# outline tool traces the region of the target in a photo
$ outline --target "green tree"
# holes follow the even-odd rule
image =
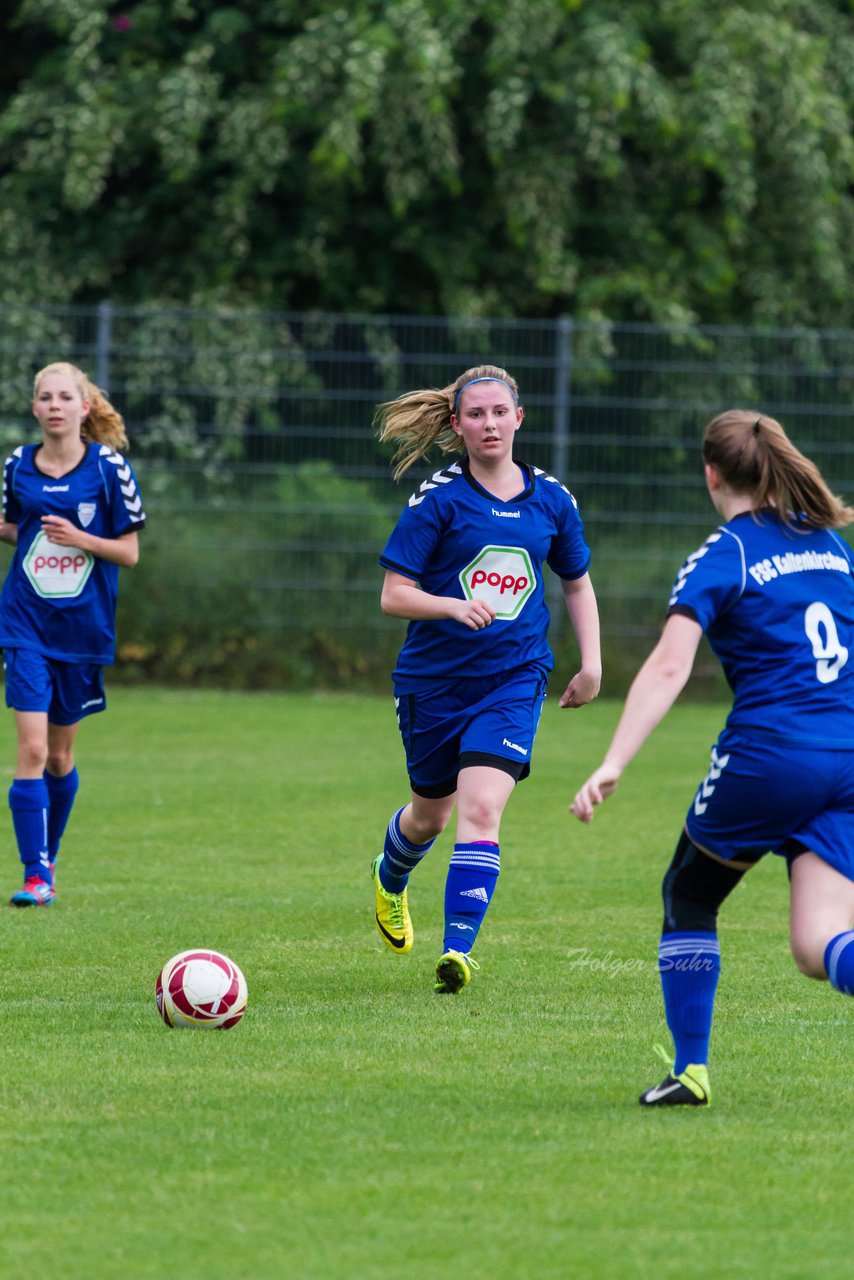
[[[854,13],[848,0],[497,0],[356,0],[348,6],[316,0],[266,0],[228,6],[211,0],[138,0],[123,7],[105,0],[19,0],[6,30],[0,81],[0,301],[166,301],[302,309],[584,317],[849,326],[854,324],[854,147],[850,136],[854,87]]]

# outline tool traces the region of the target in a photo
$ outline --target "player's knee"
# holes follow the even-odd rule
[[[824,963],[824,956],[826,944],[824,940],[809,936],[793,934],[791,938],[791,952],[797,968],[802,975],[817,980],[826,980],[827,976]]]
[[[481,795],[473,796],[460,797],[458,808],[458,832],[465,831],[464,837],[458,834],[458,838],[487,841],[498,841],[502,816],[505,802],[503,797],[499,798]]]
[[[46,769],[55,776],[63,776],[70,772],[74,766],[73,751],[69,749],[58,749],[54,748],[48,751],[46,758]]]
[[[719,907],[745,873],[740,869],[734,869],[701,852],[683,831],[662,883],[665,932],[716,932]]]
[[[27,776],[31,776],[35,771],[43,771],[46,766],[48,756],[46,744],[38,738],[21,740],[18,745],[18,772],[25,772]]]
[[[402,825],[403,834],[415,844],[425,844],[439,836],[446,828],[453,812],[454,804],[454,797],[450,796],[445,803],[432,801],[413,804]]]
[[[416,844],[424,844],[436,838],[444,831],[447,826],[449,818],[445,816],[438,816],[430,820],[419,823],[413,823],[413,833],[408,837]]]
[[[823,960],[804,952],[793,951],[793,955],[797,968],[802,975],[812,979],[822,981],[827,979],[827,974],[824,967]]]

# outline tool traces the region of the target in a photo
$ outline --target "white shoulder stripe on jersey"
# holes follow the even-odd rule
[[[4,464],[3,479],[2,506],[4,518],[7,506],[8,494],[8,484],[10,471],[16,459],[22,459],[24,446],[18,446],[6,459]]]
[[[669,609],[678,603],[678,597],[689,575],[710,549],[714,545],[725,535],[731,537],[736,543],[739,549],[741,568],[741,580],[739,596],[744,592],[746,581],[746,560],[744,548],[742,541],[735,533],[723,527],[720,528],[711,534],[697,551],[688,556],[685,562],[679,571],[668,605]]]
[[[142,501],[130,467],[122,455],[104,444],[100,450],[99,457],[116,467],[125,508],[133,523],[143,521]]]
[[[678,572],[668,607],[672,607],[677,601],[678,595],[684,586],[688,576],[694,569],[699,561],[706,555],[711,546],[715,544],[720,540],[722,534],[719,529],[710,535],[697,551],[690,554]]]
[[[541,477],[548,483],[557,484],[570,498],[577,510],[577,502],[571,491],[559,480],[554,476],[546,472],[542,468],[532,467],[533,474],[537,477]]]
[[[461,465],[456,462],[435,473],[428,479],[424,481],[416,492],[412,494],[408,501],[408,507],[417,507],[422,502],[429,492],[449,482],[461,473]]]

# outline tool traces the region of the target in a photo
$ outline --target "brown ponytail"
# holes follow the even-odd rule
[[[819,528],[839,528],[854,522],[854,509],[830,491],[816,465],[792,444],[779,422],[769,416],[751,411],[732,409],[717,415],[705,428],[702,450],[705,462],[715,467],[726,485],[736,493],[752,495],[754,509],[773,508],[784,522],[790,525],[800,515],[812,526]]]

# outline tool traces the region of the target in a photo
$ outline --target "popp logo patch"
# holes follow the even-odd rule
[[[91,573],[94,561],[90,553],[76,548],[59,546],[51,542],[46,533],[40,532],[31,544],[23,563],[24,571],[37,594],[44,598],[73,598],[81,593]]]
[[[482,599],[494,609],[497,619],[511,619],[517,617],[536,586],[537,578],[528,553],[524,548],[488,546],[482,549],[475,558],[458,576],[466,599]]]

